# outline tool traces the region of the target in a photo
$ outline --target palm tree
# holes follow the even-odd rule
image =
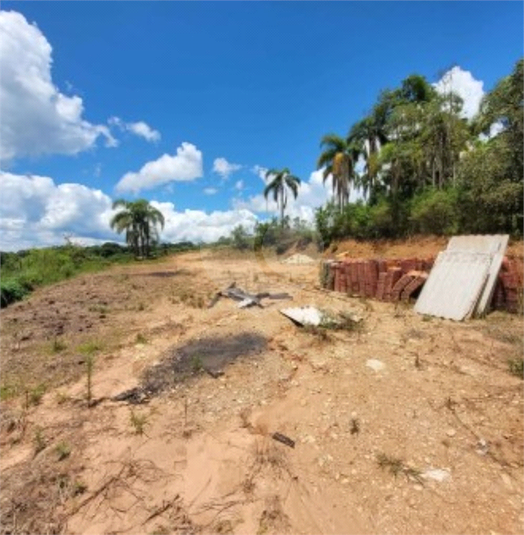
[[[323,177],[324,183],[331,174],[332,180],[333,193],[337,201],[339,209],[342,209],[348,202],[351,185],[356,182],[355,166],[358,156],[358,150],[348,141],[335,134],[327,134],[322,138],[320,147],[325,149],[321,154],[317,162],[317,169],[324,168]]]
[[[158,238],[158,233],[157,226],[163,228],[165,223],[163,214],[155,208],[146,199],[140,199],[136,201],[127,201],[123,199],[119,199],[113,202],[113,209],[123,208],[114,215],[110,222],[110,227],[120,234],[125,231],[126,235],[126,241],[133,250],[136,257],[149,257],[151,241]]]
[[[284,224],[284,211],[287,205],[287,189],[291,190],[294,198],[296,199],[298,194],[298,190],[301,180],[292,174],[288,168],[285,168],[281,170],[275,169],[271,169],[266,172],[265,176],[267,184],[264,190],[264,196],[267,201],[268,194],[273,193],[273,198],[280,210],[280,223],[283,228]]]

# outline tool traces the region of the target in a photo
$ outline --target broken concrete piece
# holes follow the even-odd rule
[[[319,326],[322,322],[324,318],[324,315],[321,311],[314,307],[309,306],[307,307],[301,307],[284,309],[280,310],[281,313],[296,323],[300,325],[308,325]]]
[[[442,469],[429,469],[420,475],[425,479],[430,479],[434,480],[438,482],[442,482],[448,479],[451,475],[449,471]]]
[[[384,363],[376,359],[370,359],[366,361],[366,366],[372,369],[376,372],[382,371],[386,366]]]

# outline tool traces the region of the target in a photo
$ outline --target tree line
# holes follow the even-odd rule
[[[317,167],[323,171],[324,183],[331,181],[333,199],[315,211],[315,229],[324,245],[338,239],[349,237],[364,239],[393,238],[412,234],[507,233],[522,237],[524,184],[523,153],[523,60],[519,59],[510,74],[499,81],[493,89],[483,97],[478,114],[470,119],[464,117],[462,98],[452,91],[452,70],[442,80],[449,90],[438,90],[423,76],[414,74],[404,79],[397,88],[382,91],[368,114],[349,128],[345,137],[331,132],[322,137]],[[113,206],[120,209],[111,221],[111,227],[126,236],[126,241],[139,257],[149,255],[151,243],[158,239],[158,227],[164,227],[164,216],[144,199],[133,202],[118,199]],[[264,194],[266,201],[270,196],[278,207],[280,231],[275,221],[257,224],[253,243],[273,242],[278,232],[289,239],[289,220],[285,214],[290,194],[296,199],[300,192],[300,179],[287,168],[267,170]],[[221,243],[246,244],[247,232],[238,226],[229,238],[223,238]],[[351,192],[358,192],[359,200],[350,203]]]
[[[325,242],[348,236],[364,238],[398,237],[413,233],[437,234],[505,232],[521,237],[523,220],[523,59],[516,63],[511,74],[500,80],[492,90],[483,97],[478,114],[470,120],[463,117],[463,100],[452,91],[438,92],[423,76],[413,75],[404,79],[398,88],[381,92],[370,113],[349,128],[348,135],[326,134],[321,141],[322,151],[317,163],[319,169],[324,169],[324,180],[332,179],[333,201],[316,211],[316,227]],[[351,190],[358,190],[364,199],[349,203]]]

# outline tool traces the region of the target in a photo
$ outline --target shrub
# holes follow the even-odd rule
[[[0,283],[0,299],[1,303],[0,307],[3,308],[16,301],[23,299],[29,292],[29,288],[18,280],[14,279],[8,280],[2,280]]]
[[[431,189],[415,197],[412,202],[410,219],[413,231],[417,233],[443,235],[449,235],[457,233],[459,228],[457,202],[457,191],[453,189],[441,190]]]

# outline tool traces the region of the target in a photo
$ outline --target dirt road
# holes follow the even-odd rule
[[[2,533],[134,534],[139,533],[317,533],[330,534],[399,533],[521,533],[523,529],[523,380],[508,372],[508,359],[522,355],[522,318],[499,313],[463,324],[417,316],[410,307],[349,298],[317,290],[318,265],[286,265],[273,258],[247,256],[219,257],[208,251],[177,256],[156,264],[133,265],[79,278],[37,292],[30,300],[2,311],[2,380],[5,395],[1,435]],[[290,292],[294,305],[313,305],[334,313],[351,311],[365,319],[353,330],[314,332],[296,326],[278,312],[284,303],[264,300],[264,308],[238,309],[235,302],[222,298],[212,309],[205,308],[214,293],[234,281],[248,291]],[[147,402],[135,405],[110,399],[141,384],[153,369],[163,385],[149,394]],[[92,382],[93,407],[86,405],[86,361],[95,358]],[[276,431],[295,441],[294,449],[271,438]],[[42,396],[38,385],[47,385]]]

